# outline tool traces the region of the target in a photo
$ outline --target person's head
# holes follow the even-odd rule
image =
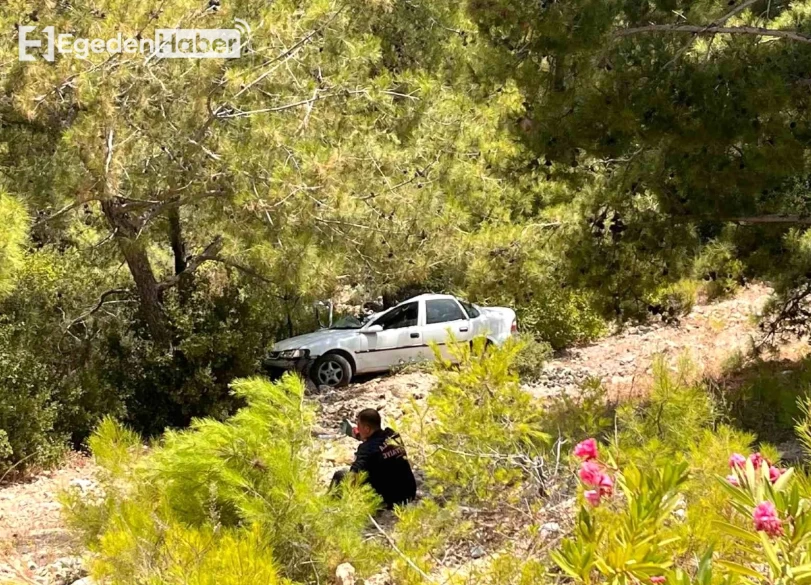
[[[358,433],[362,441],[367,440],[372,434],[381,429],[381,418],[379,413],[377,410],[369,408],[361,411],[357,417],[357,423]]]

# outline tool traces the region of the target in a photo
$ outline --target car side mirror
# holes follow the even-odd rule
[[[365,333],[375,333],[382,332],[384,328],[380,325],[376,324],[372,325],[362,331]]]

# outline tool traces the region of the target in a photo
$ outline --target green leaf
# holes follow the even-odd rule
[[[762,575],[756,571],[740,564],[731,561],[721,560],[716,560],[715,564],[727,570],[737,574],[755,579],[759,581],[762,579]]]
[[[750,542],[757,543],[761,542],[757,535],[753,533],[723,521],[715,520],[711,523],[716,529],[732,536],[746,540]]]
[[[780,492],[784,491],[787,487],[793,476],[794,472],[794,468],[788,468],[773,485],[774,490]]]
[[[781,572],[781,564],[778,557],[777,552],[773,544],[765,533],[759,532],[759,534],[762,546],[767,559],[773,571],[778,574]]]

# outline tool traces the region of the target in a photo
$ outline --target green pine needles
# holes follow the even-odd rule
[[[331,497],[318,477],[317,448],[310,436],[315,412],[303,399],[303,382],[290,374],[274,384],[258,377],[233,383],[233,392],[249,404],[225,423],[207,419],[197,420],[188,431],[167,432],[161,444],[146,450],[136,434],[107,419],[90,440],[91,449],[103,469],[102,496],[90,502],[74,493],[63,497],[72,523],[82,528],[94,557],[93,576],[114,583],[170,583],[265,584],[324,580],[338,564],[349,560],[362,571],[380,550],[363,543],[362,532],[378,503],[369,488],[345,485],[340,498]]]

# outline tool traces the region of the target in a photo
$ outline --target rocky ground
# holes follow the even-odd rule
[[[27,481],[7,485],[0,487],[0,582],[37,583],[72,583],[83,576],[80,558],[77,554],[76,544],[62,521],[57,496],[59,491],[70,486],[85,489],[93,483],[94,466],[88,458],[73,452],[65,460],[61,466],[53,470],[46,471]]]
[[[750,285],[733,298],[709,305],[699,305],[676,326],[652,325],[634,327],[590,345],[572,350],[547,363],[539,380],[525,387],[539,397],[574,390],[589,376],[600,377],[616,396],[642,392],[650,378],[652,360],[656,354],[665,354],[670,364],[684,354],[705,374],[712,375],[720,371],[725,361],[737,351],[746,352],[757,333],[752,316],[759,312],[771,291],[762,285]],[[76,555],[78,550],[61,520],[56,495],[61,488],[72,485],[90,489],[94,470],[92,461],[73,453],[60,468],[40,474],[28,481],[0,487],[0,582],[51,584],[72,583],[83,575]],[[386,421],[397,422],[411,405],[423,403],[435,380],[428,372],[413,371],[389,376],[371,378],[343,389],[316,394],[314,398],[320,403],[320,420],[316,435],[324,444],[323,480],[327,482],[334,470],[350,463],[357,444],[353,439],[339,435],[340,420],[353,417],[362,408],[373,407],[380,410]],[[490,535],[482,528],[461,553],[468,560],[482,557]],[[553,506],[548,506],[549,516],[543,520],[543,538],[554,538],[562,530]]]
[[[618,396],[632,395],[645,389],[650,381],[654,356],[663,355],[672,368],[681,357],[689,359],[700,375],[714,377],[720,373],[726,361],[737,352],[747,355],[758,335],[755,322],[772,290],[762,284],[753,284],[741,290],[735,297],[711,304],[699,304],[675,326],[657,323],[628,328],[623,331],[588,346],[572,349],[546,364],[540,380],[530,386],[537,395],[548,395],[564,389],[573,390],[589,377],[598,377],[613,395]],[[796,352],[796,348],[783,348],[786,353]]]

